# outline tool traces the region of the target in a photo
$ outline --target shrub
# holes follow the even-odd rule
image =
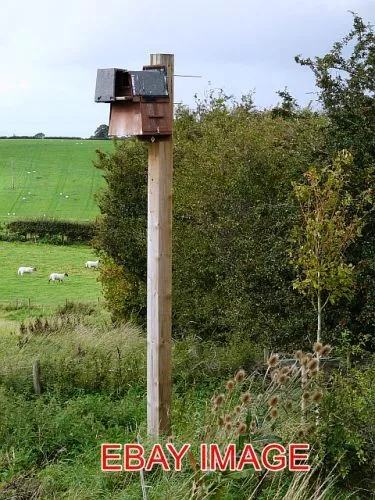
[[[363,370],[356,369],[351,371],[344,377],[342,373],[337,372],[332,379],[332,385],[329,392],[325,397],[321,406],[319,435],[321,451],[325,466],[327,470],[339,461],[338,471],[345,484],[352,487],[360,487],[371,490],[375,494],[375,425],[374,421],[375,403],[375,370],[372,366]]]
[[[224,96],[211,95],[207,102],[199,103],[198,112],[179,107],[176,113],[174,141],[173,278],[173,338],[192,336],[224,342],[227,334],[239,332],[245,337],[255,338],[271,347],[275,345],[274,331],[278,331],[277,342],[291,345],[306,330],[310,333],[309,316],[302,301],[290,287],[292,276],[289,268],[287,250],[287,235],[296,213],[294,203],[289,197],[292,180],[298,179],[320,141],[320,130],[324,120],[306,110],[290,121],[272,117],[269,112],[257,112]],[[97,197],[102,216],[98,219],[95,247],[109,258],[100,271],[106,301],[114,316],[127,319],[136,316],[144,325],[146,308],[147,190],[147,148],[144,142],[119,141],[113,154],[98,153],[97,167],[101,169],[108,186]]]
[[[44,219],[15,220],[5,225],[5,230],[3,230],[2,239],[26,241],[28,239],[32,239],[54,244],[70,244],[80,242],[88,243],[92,239],[94,232],[94,223],[90,222],[78,222],[53,219]]]

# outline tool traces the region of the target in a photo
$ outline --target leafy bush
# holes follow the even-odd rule
[[[320,420],[320,445],[325,466],[328,470],[339,461],[338,470],[341,476],[346,482],[347,486],[371,489],[375,494],[375,423],[374,419],[375,405],[375,370],[373,365],[363,370],[353,370],[344,376],[337,372],[332,381],[332,385],[321,406]]]
[[[293,120],[273,117],[271,112],[257,112],[222,95],[211,95],[206,102],[200,102],[196,112],[181,107],[176,114],[174,141],[173,281],[173,332],[175,339],[191,335],[206,339],[224,340],[228,333],[240,332],[244,337],[255,338],[271,347],[277,345],[274,331],[278,331],[277,343],[291,344],[310,328],[307,308],[290,286],[292,278],[287,255],[287,234],[296,214],[294,203],[290,200],[291,180],[297,180],[319,145],[324,119],[306,110],[299,112]],[[146,314],[147,147],[143,142],[123,141],[118,143],[113,154],[98,153],[97,167],[102,169],[108,185],[97,198],[102,215],[98,220],[95,247],[105,255],[100,275],[107,303],[115,318],[137,317],[144,325]]]
[[[249,371],[255,366],[262,355],[259,345],[247,339],[243,339],[241,335],[237,334],[231,334],[225,341],[220,343],[208,340],[204,340],[193,337],[189,337],[175,341],[173,345],[173,381],[177,386],[181,386],[186,389],[192,385],[201,385],[203,380],[208,387],[211,383],[217,383],[217,380],[227,377],[240,365]]]
[[[0,395],[2,403],[0,407],[0,478],[5,478],[9,475],[21,470],[37,466],[44,466],[49,462],[60,460],[68,460],[85,450],[90,449],[98,457],[98,444],[111,438],[123,442],[125,433],[135,432],[136,427],[145,417],[145,406],[143,397],[134,389],[120,400],[113,400],[107,395],[86,395],[78,396],[73,399],[65,400],[48,394],[35,399],[28,400],[5,389],[0,387]]]
[[[25,241],[28,239],[38,239],[38,241],[55,244],[71,244],[79,242],[90,242],[94,233],[94,223],[88,222],[77,222],[42,218],[44,219],[17,220],[6,224],[2,232],[2,239],[9,241],[16,241],[14,240]]]

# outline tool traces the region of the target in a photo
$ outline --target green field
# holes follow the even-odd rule
[[[95,150],[109,151],[113,149],[112,141],[75,140],[67,139],[45,140],[27,139],[0,140],[0,221],[8,221],[16,218],[35,217],[49,217],[76,220],[90,220],[100,213],[93,199],[93,195],[104,183],[100,171],[91,164],[96,157]]]
[[[17,301],[28,304],[30,298],[31,305],[38,305],[46,307],[52,307],[64,304],[66,300],[87,302],[92,301],[97,301],[100,296],[100,285],[97,281],[98,271],[84,268],[84,263],[88,260],[96,260],[96,256],[90,248],[85,246],[60,246],[41,244],[0,242],[0,260],[2,272],[0,283],[0,305],[13,305]],[[48,279],[50,272],[67,272],[69,276],[62,283],[54,282],[49,283]],[[19,266],[29,266],[37,268],[37,272],[19,278],[17,271]]]

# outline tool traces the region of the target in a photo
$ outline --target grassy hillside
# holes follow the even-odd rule
[[[92,220],[99,212],[92,195],[104,184],[100,171],[93,167],[92,162],[96,158],[95,149],[109,151],[114,147],[110,141],[71,140],[19,140],[0,140],[0,221],[7,221],[15,218],[34,217],[52,217],[79,220]]]
[[[0,242],[0,260],[2,271],[0,283],[0,305],[9,304],[14,304],[16,300],[28,302],[29,297],[32,304],[51,307],[63,304],[66,300],[73,301],[96,301],[100,295],[100,285],[97,281],[98,272],[92,269],[86,269],[83,263],[96,257],[90,248],[85,246],[59,246],[39,244],[17,243]],[[48,277],[51,272],[67,272],[68,276],[63,283],[48,282]],[[30,266],[38,268],[36,273],[20,277],[16,274],[19,266]]]

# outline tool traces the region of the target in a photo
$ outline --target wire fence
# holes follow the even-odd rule
[[[101,297],[97,297],[97,299],[87,300],[80,300],[65,298],[61,302],[52,305],[48,304],[42,304],[37,302],[34,298],[30,297],[24,298],[18,298],[0,299],[0,307],[4,308],[17,309],[25,308],[34,309],[48,309],[55,308],[66,305],[73,302],[75,303],[96,304],[101,304],[103,300]]]

